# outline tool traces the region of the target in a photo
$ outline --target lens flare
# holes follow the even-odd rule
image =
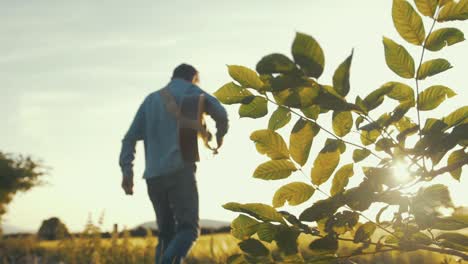
[[[411,173],[409,170],[409,166],[407,163],[403,162],[396,162],[393,166],[393,170],[394,176],[397,180],[398,182],[402,183],[406,183],[411,181],[412,180]]]

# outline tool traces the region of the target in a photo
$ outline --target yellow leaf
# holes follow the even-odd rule
[[[281,207],[284,205],[287,200],[289,205],[293,206],[298,205],[308,200],[312,196],[315,191],[314,187],[305,183],[301,182],[294,182],[283,186],[277,190],[273,198],[272,204],[274,208]]]
[[[420,16],[406,0],[394,0],[392,10],[392,16],[395,27],[402,38],[411,43],[417,45],[422,45],[424,41],[425,37],[425,30]]]
[[[312,167],[311,174],[312,182],[317,185],[320,185],[328,180],[337,166],[340,160],[340,151],[338,146],[331,148],[326,145],[321,151],[316,158],[314,162],[313,169]]]
[[[392,40],[388,38],[384,37],[383,41],[385,53],[385,59],[388,66],[391,70],[401,77],[409,79],[413,78],[415,73],[415,67],[414,60],[405,48]]]

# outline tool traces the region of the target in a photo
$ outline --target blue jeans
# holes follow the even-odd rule
[[[198,192],[195,178],[196,166],[194,163],[188,163],[184,169],[177,173],[146,179],[149,196],[155,210],[159,233],[159,241],[156,247],[155,264],[179,264],[187,254],[194,242],[199,237],[199,209]]]

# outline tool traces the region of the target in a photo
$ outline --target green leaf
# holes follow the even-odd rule
[[[456,2],[452,0],[453,1],[450,1],[441,9],[437,18],[437,21],[442,22],[458,20],[464,20],[468,19],[468,0],[460,0]]]
[[[245,87],[249,88],[253,88],[257,90],[262,90],[264,85],[263,81],[260,78],[256,72],[248,68],[243,66],[233,65],[228,65],[228,71],[230,76],[242,86]]]
[[[295,62],[299,65],[306,75],[311,77],[318,78],[322,75],[324,68],[325,61],[324,54],[322,49],[316,40],[312,37],[308,35],[298,32],[293,43],[292,48],[292,52]]]
[[[361,161],[368,157],[371,153],[371,151],[367,149],[356,149],[353,151],[353,155],[352,157],[354,162],[356,163]]]
[[[338,249],[338,242],[337,238],[330,235],[315,240],[309,245],[309,249],[313,250],[315,252],[322,254],[331,254],[335,253]]]
[[[393,233],[393,235],[386,236],[385,241],[385,243],[390,244],[395,244],[399,243],[399,242],[404,236],[405,235],[404,232],[400,231],[397,231]]]
[[[254,173],[253,177],[266,180],[272,180],[283,179],[289,177],[293,172],[297,170],[295,166],[291,161],[287,160],[272,160],[261,164],[257,167]]]
[[[311,171],[311,176],[312,182],[316,185],[320,185],[328,180],[340,161],[340,150],[337,144],[326,144],[317,156],[314,162],[314,165]]]
[[[384,85],[379,88],[373,91],[368,95],[366,96],[362,102],[368,111],[370,111],[378,107],[384,100],[384,96],[391,92],[392,88],[392,87],[388,85]]]
[[[367,146],[374,143],[380,135],[381,134],[378,129],[368,130],[370,131],[365,130],[361,131],[361,135],[360,137],[361,141],[364,146]]]
[[[360,116],[356,119],[355,124],[356,129],[358,129],[359,131],[360,127],[360,126],[365,120],[363,116]]]
[[[359,227],[355,234],[353,241],[355,243],[365,242],[369,240],[376,229],[376,225],[375,224],[371,222],[367,222]]]
[[[441,245],[444,247],[446,247],[461,251],[468,251],[468,236],[465,235],[460,233],[443,233],[436,237],[436,240],[440,241]]]
[[[274,92],[273,95],[276,102],[280,105],[296,108],[303,108],[311,106],[315,101],[319,94],[319,89],[318,85],[311,84],[310,86],[305,86],[286,89],[278,92]]]
[[[419,189],[416,196],[413,200],[413,208],[417,209],[426,210],[426,208],[435,208],[443,206],[444,207],[453,207],[453,203],[451,199],[448,187],[442,184],[435,184],[428,187],[423,187]]]
[[[350,110],[352,105],[353,106],[355,105],[347,103],[345,99],[335,91],[333,87],[328,85],[322,85],[320,86],[321,90],[318,97],[317,97],[315,101],[319,105],[321,109],[321,113],[325,113],[330,110]]]
[[[439,0],[439,6],[442,7],[450,2],[454,1],[452,0]]]
[[[364,211],[368,209],[372,203],[376,201],[376,197],[374,194],[375,191],[381,191],[381,184],[372,183],[373,186],[371,186],[371,180],[366,179],[357,187],[350,188],[343,193],[344,199],[346,204],[352,209],[358,211]]]
[[[291,228],[283,226],[279,226],[278,230],[278,234],[276,238],[276,243],[281,254],[282,255],[289,256],[296,255],[299,251],[298,246],[298,242],[297,240],[300,233],[298,230]],[[299,262],[295,262],[293,263],[297,263]]]
[[[378,119],[377,121],[370,122],[366,125],[362,126],[359,128],[360,130],[369,131],[374,130],[381,129],[389,125],[389,119],[390,121],[392,116],[387,113],[383,113]],[[405,105],[406,103],[406,102],[404,103]],[[399,105],[402,105],[403,103],[402,104]]]
[[[419,244],[428,245],[432,244],[432,239],[427,235],[421,232],[416,232],[410,236],[410,240],[415,242]]]
[[[226,84],[219,89],[214,93],[218,100],[224,104],[233,104],[246,102],[252,99],[253,99],[253,94],[247,89],[241,87],[232,82]]]
[[[399,122],[394,123],[394,125],[398,130],[399,132],[403,132],[411,128],[415,125],[408,117],[403,117],[403,118],[398,121]]]
[[[224,209],[236,212],[246,213],[258,219],[263,221],[285,223],[285,222],[281,214],[277,212],[274,208],[268,205],[259,203],[249,203],[243,204],[232,202],[223,205]]]
[[[413,8],[410,3],[405,0],[394,0],[392,10],[392,16],[395,27],[401,37],[410,43],[417,45],[422,45],[425,39],[425,32],[423,23],[422,19],[419,15]]]
[[[352,231],[354,226],[358,223],[359,218],[359,214],[355,212],[349,211],[342,211],[344,212],[337,213],[328,219],[325,224],[325,232],[329,233],[333,233],[333,232],[339,235],[341,235],[349,231]]]
[[[354,174],[353,165],[352,163],[343,166],[336,172],[334,176],[330,193],[333,196],[339,193],[343,192],[349,181],[349,178],[353,176]]]
[[[421,132],[422,132],[423,135],[432,135],[437,134],[439,135],[447,128],[447,124],[445,123],[441,120],[433,118],[427,118],[424,126]]]
[[[376,223],[381,224],[381,216],[385,210],[387,210],[390,206],[390,204],[387,205],[381,208],[378,212],[376,216]]]
[[[304,210],[300,215],[299,220],[302,221],[312,222],[320,220],[330,216],[334,214],[340,207],[344,205],[341,195],[337,195],[323,200],[319,200],[310,207]]]
[[[308,107],[306,107],[301,109],[301,112],[304,113],[305,116],[314,120],[316,120],[318,117],[320,113],[320,107],[317,105],[312,105]]]
[[[375,147],[376,151],[384,151],[390,154],[391,156],[391,152],[390,150],[394,145],[393,140],[388,138],[383,138],[379,140],[378,140]]]
[[[445,86],[439,85],[435,85],[437,86],[432,86],[424,90],[424,91],[419,94],[419,100],[418,109],[422,111],[427,111],[432,110],[438,107],[446,98],[450,98],[456,95],[456,93],[451,89]]]
[[[320,87],[322,90],[324,92],[330,95],[343,102],[347,102],[346,101],[343,96],[342,96],[336,91],[334,87],[327,85],[320,85]]]
[[[450,46],[463,41],[465,40],[464,33],[458,29],[456,28],[442,28],[432,32],[429,36],[425,44],[427,49],[431,51],[438,51],[447,46]]]
[[[286,56],[282,54],[275,53],[266,56],[261,59],[257,64],[256,69],[259,74],[264,74],[285,73],[289,73],[295,70],[297,68],[296,67],[295,63]]]
[[[246,239],[248,240],[241,241],[239,244],[240,249],[247,254],[253,256],[268,256],[270,253],[268,249],[259,241],[255,239]]]
[[[400,178],[400,177],[406,179],[408,175],[402,175],[404,176],[396,175],[395,174],[392,168],[369,167],[363,167],[363,171],[366,177],[375,183],[384,184],[390,187],[395,187],[402,183],[397,179]]]
[[[269,121],[268,125],[268,129],[272,130],[276,130],[281,128],[288,124],[291,119],[291,112],[286,107],[280,106],[273,113],[270,118]]]
[[[346,145],[343,141],[336,139],[327,138],[325,145],[326,145],[328,149],[334,149],[336,145],[336,148],[337,146],[341,154],[343,154],[346,150]]]
[[[443,59],[433,59],[435,60],[430,60],[423,63],[419,69],[417,76],[418,81],[419,80],[423,80],[427,77],[433,76],[440,73],[450,69],[452,68],[452,66],[447,60]]]
[[[274,225],[270,223],[265,222],[259,224],[257,231],[258,238],[263,241],[270,243],[276,238],[277,234],[277,226]]]
[[[415,74],[415,67],[414,60],[405,48],[392,40],[388,38],[384,37],[383,41],[385,53],[385,59],[388,66],[392,71],[401,77],[409,79],[413,78]]]
[[[438,2],[438,0],[415,0],[416,7],[417,7],[420,12],[424,15],[432,18],[434,15],[437,8]]]
[[[353,124],[353,119],[352,115],[350,111],[334,111],[333,113],[332,120],[332,124],[333,130],[336,135],[340,137],[342,137],[346,135],[351,131]]]
[[[260,118],[268,114],[267,101],[265,98],[259,96],[255,96],[252,101],[246,104],[242,104],[239,109],[239,113],[240,117]]]
[[[468,106],[464,106],[454,111],[447,116],[442,119],[443,122],[447,125],[447,129],[462,123],[466,122],[466,121],[468,118]]]
[[[301,75],[290,73],[292,74],[280,74],[277,76],[272,78],[270,81],[272,92],[278,92],[289,88],[294,89],[301,87],[310,86],[314,86],[313,81]]]
[[[257,151],[261,154],[265,154],[272,159],[276,160],[279,159],[289,159],[289,152],[286,144],[281,135],[271,130],[266,129],[264,130],[257,130],[251,134],[250,139],[255,142],[256,147]]]
[[[293,127],[290,138],[290,152],[291,156],[299,165],[303,166],[307,162],[314,137],[319,133],[320,129],[316,124],[306,120],[300,118]]]
[[[449,231],[458,230],[463,229],[468,227],[468,215],[464,214],[464,215],[454,215],[446,217],[437,218],[431,228],[434,229]]]
[[[281,207],[284,205],[287,200],[289,205],[293,206],[298,205],[310,199],[310,198],[316,190],[312,186],[302,182],[293,182],[283,186],[277,190],[273,198],[272,204],[274,208]]]
[[[231,224],[231,234],[235,237],[241,240],[247,239],[255,233],[257,232],[257,227],[258,229],[259,222],[254,219],[244,215],[239,215]]]
[[[350,69],[353,56],[353,51],[352,51],[350,56],[342,63],[339,66],[336,70],[333,76],[333,86],[339,95],[343,96],[343,97],[347,95],[350,89]]]
[[[461,149],[451,153],[448,158],[447,165],[447,166],[451,166],[459,162],[468,158],[468,154],[462,149]],[[462,171],[462,166],[450,171],[451,176],[455,179],[455,180],[460,181],[460,179]]]
[[[398,82],[389,82],[385,84],[381,87],[390,87],[387,96],[392,99],[396,100],[400,102],[410,101],[414,102],[415,101],[414,96],[414,90],[409,86],[405,84]]]

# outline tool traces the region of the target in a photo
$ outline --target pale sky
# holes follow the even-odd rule
[[[95,220],[104,212],[104,228],[109,229],[115,223],[132,227],[155,218],[146,190],[146,184],[141,178],[144,158],[142,144],[138,146],[134,196],[125,196],[120,187],[121,174],[118,165],[120,142],[141,102],[147,94],[164,86],[168,81],[174,67],[183,62],[193,64],[201,73],[201,87],[211,93],[231,80],[227,73],[226,64],[237,64],[254,68],[260,57],[277,51],[290,56],[290,49],[296,30],[314,36],[324,48],[326,60],[325,72],[319,82],[329,84],[336,67],[355,49],[351,78],[350,102],[359,94],[364,96],[387,81],[401,81],[414,86],[413,81],[403,80],[391,72],[385,64],[382,41],[384,35],[404,44],[391,23],[391,0],[376,0],[232,1],[119,1],[115,0],[51,1],[30,0],[20,1],[0,0],[0,109],[2,116],[0,135],[0,150],[4,152],[29,154],[53,169],[45,179],[49,184],[15,196],[4,218],[4,223],[35,231],[44,219],[57,215],[73,231],[82,230],[90,213]],[[237,215],[223,209],[221,205],[229,201],[271,203],[272,196],[280,186],[293,180],[307,180],[297,173],[287,180],[268,182],[251,178],[255,166],[268,159],[257,153],[248,135],[254,130],[266,128],[268,118],[256,120],[239,119],[236,106],[227,106],[231,127],[220,155],[214,157],[204,150],[197,174],[200,194],[200,216],[205,219],[230,220]],[[427,58],[445,57],[454,65],[453,69],[421,83],[423,88],[435,84],[444,84],[454,89],[459,95],[442,104],[442,109],[433,113],[439,116],[466,104],[466,76],[468,43],[460,43],[435,54],[429,52]],[[456,205],[468,205],[468,197],[464,194],[468,176],[465,169],[460,184],[446,174],[437,181],[449,184]],[[313,143],[311,157],[304,171],[309,172],[315,154],[323,147],[324,135]],[[419,48],[404,43],[417,61],[420,55]],[[468,35],[467,24],[451,23],[443,26],[457,26]],[[358,183],[362,174],[356,166],[356,174],[349,185]],[[330,124],[330,115],[320,118],[321,123]],[[289,125],[280,132],[286,136],[291,130]],[[322,197],[316,193],[306,205]],[[322,189],[330,190],[331,178]],[[304,206],[291,210],[299,213]],[[425,17],[426,30],[430,21]],[[349,147],[347,156],[352,155]]]

